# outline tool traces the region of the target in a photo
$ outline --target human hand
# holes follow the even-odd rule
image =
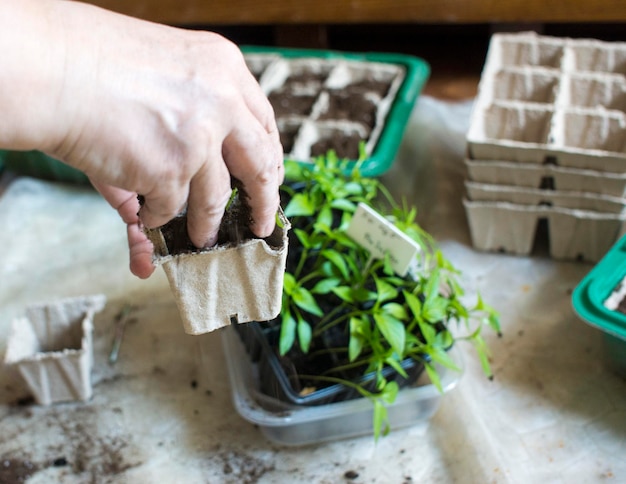
[[[76,2],[55,1],[45,2],[23,0],[23,5],[38,14],[38,28],[26,29],[27,34],[43,36],[36,48],[48,50],[42,59],[36,56],[28,63],[16,64],[15,69],[23,69],[32,78],[46,80],[44,95],[30,84],[27,107],[22,96],[18,109],[39,113],[34,130],[32,120],[12,119],[14,132],[23,134],[15,145],[43,151],[85,172],[98,187],[113,186],[125,191],[123,196],[141,194],[146,199],[139,216],[147,228],[161,226],[187,207],[189,237],[198,248],[215,244],[220,221],[231,192],[230,176],[240,180],[249,196],[253,220],[252,231],[259,237],[270,236],[279,202],[278,188],[283,178],[283,156],[272,108],[248,69],[239,48],[215,33],[182,30],[142,21]],[[137,243],[136,234],[129,227],[129,239]],[[140,255],[145,251],[145,241],[140,241]],[[34,54],[42,55],[28,40]],[[132,218],[121,215],[128,224]]]
[[[118,213],[122,219],[127,225],[127,234],[130,257],[129,266],[132,273],[138,277],[144,279],[149,277],[154,272],[155,268],[152,262],[153,245],[147,237],[141,228],[141,223],[138,216],[139,204],[136,194],[109,185],[105,185],[92,181],[95,188],[100,192],[103,197]]]

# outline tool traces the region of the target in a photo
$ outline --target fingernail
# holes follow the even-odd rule
[[[215,233],[208,238],[203,248],[205,249],[213,247],[217,243],[218,237],[217,233]]]
[[[258,224],[255,223],[253,232],[259,237],[262,238],[267,238],[273,233],[274,229],[274,223],[267,223],[262,225]]]

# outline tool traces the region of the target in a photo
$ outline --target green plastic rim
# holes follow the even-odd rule
[[[576,287],[572,294],[572,304],[579,316],[591,325],[600,329],[606,333],[622,340],[626,343],[626,314],[614,310],[610,310],[604,306],[604,302],[626,275],[626,236],[617,241],[600,261],[583,279]]]
[[[39,151],[6,151],[4,157],[4,162],[6,169],[21,175],[34,177],[54,181],[78,184],[90,184],[86,175],[80,171],[70,166]]]

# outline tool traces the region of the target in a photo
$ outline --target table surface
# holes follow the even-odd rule
[[[0,355],[4,355],[10,323],[28,304],[74,295],[104,293],[109,303],[95,319],[95,366],[92,373],[94,396],[88,403],[69,403],[43,407],[23,402],[24,390],[4,367],[0,374],[0,478],[30,474],[29,483],[129,482],[336,483],[358,474],[351,482],[430,483],[626,482],[626,381],[604,368],[600,333],[580,320],[572,310],[571,291],[592,266],[588,264],[550,260],[541,242],[531,257],[480,253],[472,249],[462,204],[464,171],[462,160],[471,102],[448,103],[423,95],[414,110],[395,164],[384,179],[396,195],[403,195],[419,208],[422,224],[437,237],[444,252],[462,272],[469,299],[479,292],[502,313],[503,338],[487,333],[495,375],[495,381],[485,379],[470,347],[460,344],[466,368],[458,387],[443,398],[439,409],[430,422],[395,431],[375,444],[370,436],[301,448],[282,448],[266,440],[258,429],[241,418],[233,408],[219,333],[197,337],[185,335],[166,278],[160,269],[147,282],[134,278],[127,269],[127,251],[124,225],[102,199],[90,189],[21,178],[12,180],[0,198],[0,247]],[[108,364],[116,314],[129,304],[133,308],[116,364]]]

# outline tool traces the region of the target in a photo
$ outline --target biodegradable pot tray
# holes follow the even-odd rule
[[[248,421],[259,426],[263,434],[270,440],[278,444],[296,446],[341,439],[363,435],[372,434],[372,423],[373,405],[368,399],[362,398],[316,406],[292,406],[266,395],[260,391],[258,376],[259,368],[252,363],[240,339],[233,328],[225,328],[221,333],[231,386],[233,402],[239,414]],[[391,429],[412,425],[427,421],[437,410],[444,394],[452,390],[461,378],[462,373],[438,367],[443,393],[428,381],[419,381],[417,385],[400,391],[394,403],[388,407],[388,415]],[[460,354],[453,349],[450,354],[458,367],[462,368]]]
[[[359,158],[359,143],[364,141],[366,157],[360,169],[363,176],[379,176],[391,166],[400,143],[407,120],[430,71],[428,64],[420,58],[398,54],[372,53],[361,54],[332,51],[249,47],[243,49],[247,64],[274,108],[286,158],[306,163],[313,157],[324,155],[332,148],[339,157],[355,161]]]
[[[504,161],[474,160],[466,159],[465,162],[467,167],[469,180],[474,182],[541,189],[552,189],[562,191],[586,192],[623,198],[626,194],[626,173],[614,173],[563,167],[550,164],[546,165],[528,164]]]
[[[619,241],[612,246],[603,257],[576,287],[572,294],[572,304],[578,315],[586,322],[602,331],[604,343],[606,364],[622,376],[626,376],[626,310],[624,306],[624,291],[626,287],[626,237],[622,237]]]
[[[547,162],[561,166],[619,173],[626,173],[626,43],[611,43],[588,39],[565,39],[524,33],[520,34],[497,34],[492,37],[467,135],[469,158],[480,160],[494,160],[541,164]]]
[[[599,261],[611,246],[624,232],[625,213],[608,213],[542,205],[526,205],[503,202],[475,201],[463,200],[470,227],[470,233],[473,245],[477,249],[487,251],[498,251],[527,256],[531,251],[539,219],[547,219],[550,245],[550,254],[553,258],[595,262]]]
[[[466,181],[465,185],[469,200],[477,201],[507,202],[526,205],[542,205],[618,214],[625,212],[626,202],[624,198],[585,192],[562,191],[551,189],[541,189],[502,185],[488,184]]]
[[[154,264],[163,266],[176,301],[186,333],[194,335],[206,333],[234,322],[238,323],[271,320],[280,313],[288,241],[287,234],[291,225],[279,208],[278,221],[274,233],[266,239],[253,238],[239,242],[219,243],[210,249],[198,250],[193,248],[181,252],[168,244],[167,227],[173,227],[186,233],[186,216],[178,217],[165,226],[158,229],[146,229],[146,233],[154,245]]]
[[[612,43],[595,40],[548,37],[530,33],[496,34],[492,36],[467,134],[468,200],[465,205],[474,247],[483,250],[502,250],[519,254],[529,254],[538,219],[547,218],[549,222],[550,252],[553,257],[597,262],[622,233],[626,183],[626,43]],[[537,204],[553,206],[537,208]]]
[[[92,323],[94,315],[105,307],[106,298],[102,295],[96,295],[58,300],[52,303],[28,306],[23,317],[16,318],[13,322],[4,363],[15,368],[26,383],[37,403],[47,405],[58,402],[88,400],[92,396],[91,370],[93,364]]]

